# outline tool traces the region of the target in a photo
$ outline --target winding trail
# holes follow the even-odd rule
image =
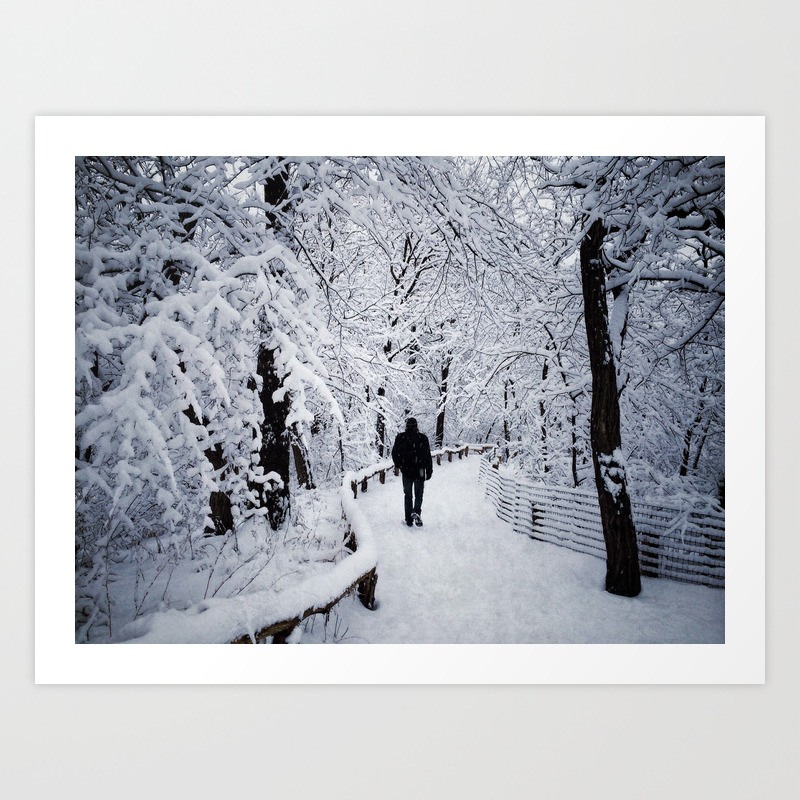
[[[376,611],[367,611],[356,600],[344,599],[325,627],[319,619],[303,633],[302,642],[381,643],[707,643],[724,641],[724,591],[661,579],[643,578],[643,592],[635,599],[617,597],[604,592],[605,562],[514,533],[510,525],[498,519],[484,498],[478,479],[479,456],[434,466],[433,478],[426,483],[423,510],[424,528],[407,528],[402,521],[403,494],[399,478],[390,477],[383,486],[374,480],[358,502],[374,533],[379,553]]]

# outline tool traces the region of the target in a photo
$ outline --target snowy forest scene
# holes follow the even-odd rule
[[[725,638],[725,157],[707,156],[87,156],[75,157],[75,643],[247,644],[724,644]]]

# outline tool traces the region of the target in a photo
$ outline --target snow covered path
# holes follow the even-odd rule
[[[354,599],[346,598],[331,616],[327,629],[320,618],[309,620],[300,642],[391,643],[715,643],[724,641],[724,591],[660,579],[642,578],[643,591],[635,600],[613,596],[604,591],[605,561],[515,534],[510,526],[497,518],[491,505],[484,501],[478,478],[479,457],[474,456],[435,467],[432,480],[426,483],[423,510],[424,528],[407,528],[402,522],[402,490],[399,478],[390,477],[384,487],[374,480],[358,501],[374,532],[379,553],[376,611],[367,611]]]

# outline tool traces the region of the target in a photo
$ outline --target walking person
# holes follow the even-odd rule
[[[392,450],[392,459],[394,464],[401,472],[403,485],[405,518],[406,525],[422,527],[421,511],[425,481],[432,477],[432,459],[428,437],[418,430],[417,420],[413,417],[409,417],[406,422],[406,429],[397,435]]]

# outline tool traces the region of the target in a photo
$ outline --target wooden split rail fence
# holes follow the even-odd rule
[[[391,461],[384,461],[355,473],[347,473],[350,480],[350,488],[355,499],[358,495],[358,491],[366,492],[368,488],[368,481],[377,476],[381,484],[385,483],[387,473],[393,473],[396,477],[400,472]],[[431,456],[441,466],[442,458],[447,457],[448,462],[452,462],[453,456],[457,456],[461,459],[468,456],[470,451],[478,453],[482,453],[494,449],[494,445],[478,445],[472,444],[459,447],[448,448],[432,451]]]
[[[334,592],[327,591],[315,593],[312,588],[307,594],[308,598],[294,616],[265,625],[253,634],[239,637],[230,643],[237,644],[261,643],[269,640],[275,644],[285,643],[294,629],[312,614],[327,614],[345,597],[355,590],[362,604],[372,611],[375,607],[375,592],[377,580],[377,556],[369,527],[354,502],[360,489],[362,493],[367,491],[369,481],[377,476],[381,484],[385,483],[387,473],[399,474],[391,461],[383,461],[359,471],[345,473],[342,484],[342,509],[346,527],[345,545],[352,554],[334,568],[342,568],[343,578],[340,588]],[[470,451],[480,453],[494,448],[489,445],[464,445],[459,447],[447,448],[431,452],[438,465],[445,456],[449,462],[456,456],[460,459],[468,456]]]
[[[606,551],[597,496],[593,491],[537,484],[502,473],[486,454],[481,460],[480,475],[486,497],[492,501],[498,517],[511,524],[514,530],[532,538],[605,559]],[[684,509],[676,505],[671,507],[666,499],[657,504],[632,501],[642,575],[724,588],[725,576],[725,511]]]

